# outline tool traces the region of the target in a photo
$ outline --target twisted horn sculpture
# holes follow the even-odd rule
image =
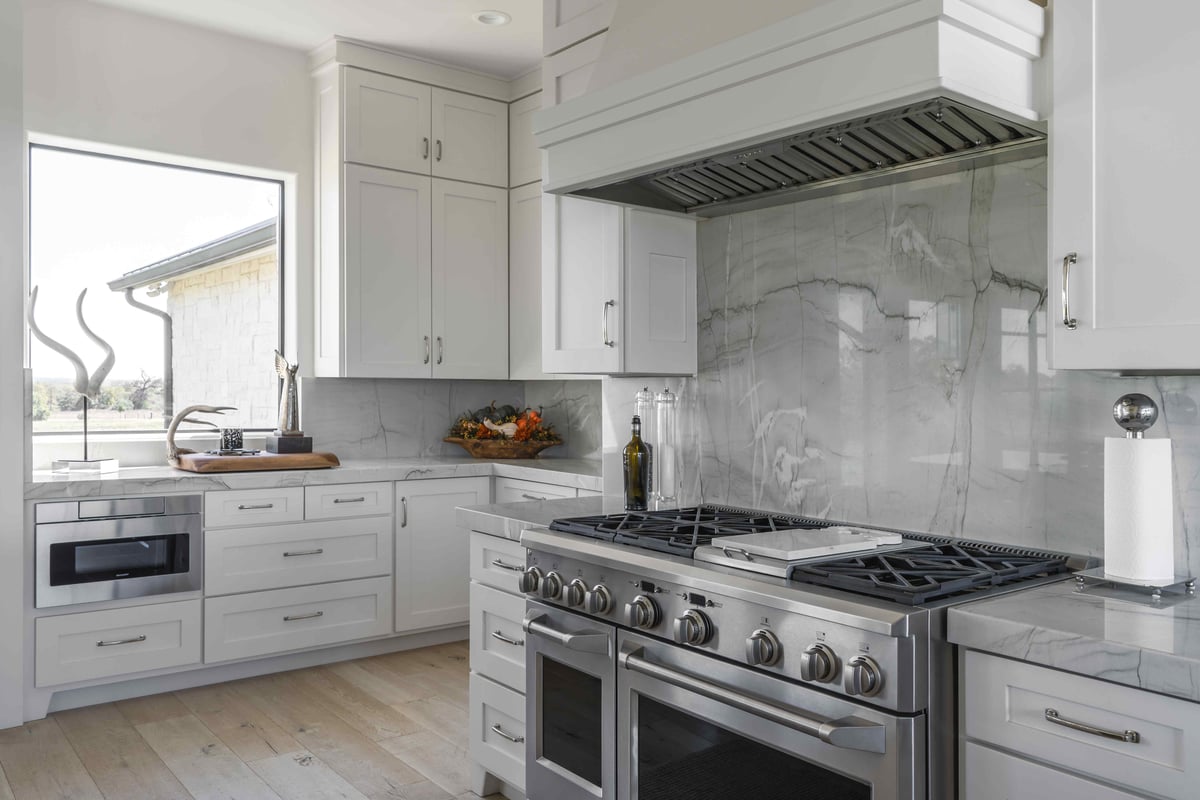
[[[80,292],[76,305],[76,315],[82,329],[87,336],[106,351],[106,357],[89,378],[86,368],[82,360],[75,352],[46,335],[35,322],[35,309],[38,293],[38,287],[34,286],[26,303],[26,320],[34,337],[47,347],[63,356],[70,362],[75,372],[74,389],[94,403],[99,395],[101,385],[111,370],[115,362],[115,353],[109,344],[92,331],[83,317],[82,308],[84,298],[87,292],[86,288]]]

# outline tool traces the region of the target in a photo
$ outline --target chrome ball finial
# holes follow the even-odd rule
[[[1149,396],[1139,393],[1129,393],[1118,398],[1113,408],[1113,415],[1118,425],[1125,430],[1127,438],[1143,438],[1144,431],[1150,428],[1157,420],[1159,412],[1156,404]]]

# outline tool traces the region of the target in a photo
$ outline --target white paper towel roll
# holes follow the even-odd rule
[[[1172,449],[1170,439],[1105,438],[1104,478],[1104,570],[1111,575],[1139,581],[1170,581],[1175,576]]]

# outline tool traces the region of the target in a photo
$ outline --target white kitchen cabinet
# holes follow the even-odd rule
[[[542,380],[555,378],[542,370],[542,307],[542,275],[541,252],[542,195],[540,182],[535,182],[509,191],[509,378],[513,380]]]
[[[512,478],[499,477],[495,479],[494,503],[514,503],[532,501],[542,501],[552,499],[573,498],[577,496],[575,488],[537,481],[532,481]]]
[[[431,372],[434,378],[469,378],[508,379],[508,192],[504,189],[446,180],[433,179],[433,253],[432,288],[434,357]]]
[[[594,69],[603,49],[606,35],[600,34],[544,59],[542,67],[542,108],[548,108],[582,96],[588,91]]]
[[[576,198],[546,195],[543,202],[542,231],[542,319],[543,369],[552,373],[694,375],[697,364],[696,290],[696,233],[694,220],[631,209]]]
[[[490,503],[490,478],[484,477],[403,481],[396,484],[397,510],[395,545],[395,628],[397,632],[467,623],[469,616],[469,590],[470,558],[468,532],[456,526],[455,507]]]
[[[606,30],[611,21],[617,4],[616,0],[543,0],[543,53],[548,56],[595,34]]]
[[[1089,800],[1139,800],[1140,796],[1100,784],[1082,777],[1050,768],[968,741],[964,746],[963,785],[963,800],[1067,800],[1071,798],[1085,798]]]
[[[1200,704],[1041,666],[969,650],[962,655],[963,731],[969,743],[1008,752],[1013,759],[1029,764],[1039,763],[1049,775],[1036,795],[1022,792],[1029,779],[1017,765],[988,758],[967,759],[963,780],[967,798],[1086,797],[1128,797],[1143,793],[1157,797],[1192,798],[1200,767]],[[1101,788],[1090,794],[1081,790],[1093,784],[1079,782],[1073,775],[1085,775]],[[1054,784],[1069,788],[1066,794],[1054,795],[1048,791]]]
[[[1193,263],[1194,187],[1200,177],[1200,162],[1192,153],[1192,135],[1200,124],[1200,107],[1184,101],[1200,80],[1200,64],[1190,43],[1200,31],[1200,5],[1179,0],[1158,3],[1153,14],[1137,4],[1079,0],[1054,4],[1052,72],[1053,103],[1050,124],[1050,253],[1049,276],[1050,365],[1055,368],[1139,370],[1195,370],[1200,367],[1200,351],[1194,346],[1200,335],[1200,272]]]
[[[541,108],[541,92],[536,92],[509,105],[509,184],[510,188],[541,181],[541,153],[534,140],[532,119],[534,112]]]
[[[276,488],[205,492],[204,498],[204,528],[210,528],[245,525],[261,525],[300,521],[304,516],[304,490],[300,487],[280,487]]]
[[[429,174],[431,161],[432,89],[428,85],[354,68],[342,68],[342,90],[344,98],[343,129],[343,159],[348,162],[410,172]]]
[[[508,104],[498,101],[439,88],[432,88],[432,127],[433,149],[432,176],[472,182],[507,188],[508,184]]]

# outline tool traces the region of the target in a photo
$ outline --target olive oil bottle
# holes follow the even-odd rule
[[[640,511],[647,510],[650,493],[651,459],[649,447],[641,440],[641,419],[636,414],[632,419],[632,438],[623,450],[625,511]]]

